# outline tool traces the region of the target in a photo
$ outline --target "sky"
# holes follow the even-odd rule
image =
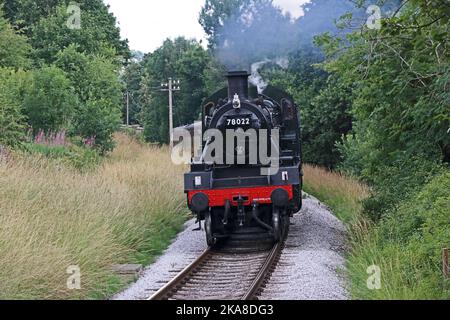
[[[206,48],[206,36],[201,26],[198,22],[198,17],[205,0],[104,0],[105,3],[110,5],[110,10],[116,17],[119,23],[122,37],[127,38],[131,49],[141,51],[145,53],[151,52],[162,45],[163,41],[167,38],[173,38],[180,36],[202,40]],[[274,3],[280,7],[284,12],[288,12],[294,17],[298,17],[303,14],[299,6],[309,0],[274,0]]]

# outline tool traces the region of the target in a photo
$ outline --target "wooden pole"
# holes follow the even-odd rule
[[[443,256],[442,254],[443,260],[443,272],[444,278],[448,278],[449,274],[449,265],[448,261],[449,257],[448,252],[448,248],[444,248],[443,251]]]
[[[170,140],[170,149],[172,150],[174,146],[173,135],[173,85],[172,78],[169,78],[169,120]]]
[[[129,117],[129,93],[127,90],[126,95],[126,99],[127,111],[126,118],[127,116],[126,122],[128,128],[130,124]]]

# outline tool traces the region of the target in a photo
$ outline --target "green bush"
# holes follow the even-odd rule
[[[3,11],[3,6],[0,2],[0,67],[22,68],[26,68],[30,66],[31,62],[28,56],[32,49],[28,42],[28,39],[24,36],[17,33],[8,21],[4,16]]]
[[[385,238],[389,239],[390,235],[396,235],[395,240],[400,243],[409,244],[420,248],[420,253],[428,256],[436,261],[440,259],[441,249],[450,245],[450,171],[446,171],[436,176],[422,187],[420,191],[410,196],[409,200],[401,204],[397,210],[391,210],[380,226],[381,233]]]
[[[15,71],[11,69],[0,68],[0,145],[3,144],[9,146],[18,146],[23,140],[25,136],[25,128],[26,120],[22,113],[22,91],[28,86],[29,78],[29,73],[22,71]]]
[[[120,113],[109,104],[108,101],[100,100],[96,101],[89,101],[86,105],[82,106],[75,122],[75,134],[91,140],[95,147],[103,154],[104,154],[114,149],[115,145],[113,134],[117,129],[120,122]]]
[[[428,159],[424,156],[417,156],[407,159],[400,159],[388,164],[380,164],[375,170],[370,180],[366,178],[373,187],[371,196],[364,202],[364,210],[372,220],[376,221],[382,217],[388,212],[398,207],[404,201],[416,193],[431,179],[437,174],[442,171],[442,166],[435,162]]]
[[[362,242],[354,244],[354,250],[349,258],[348,267],[349,273],[352,279],[352,289],[354,296],[364,299],[450,299],[450,281],[443,279],[441,254],[443,248],[450,246],[450,172],[446,169],[420,188],[421,190],[413,194],[396,209],[390,209],[379,223]],[[366,269],[371,265],[380,266],[382,278],[382,286],[380,290],[369,290],[366,285],[367,276]]]
[[[71,135],[80,136],[85,139],[90,139],[95,143],[95,147],[102,153],[106,153],[114,148],[113,134],[119,128],[121,112],[120,109],[122,99],[121,92],[121,86],[116,73],[116,67],[113,63],[102,57],[98,56],[88,55],[78,52],[76,46],[70,46],[58,54],[58,58],[56,63],[62,70],[66,71],[79,98],[80,102],[73,118],[73,126],[71,130]]]
[[[42,129],[47,133],[52,131],[54,132],[67,127],[73,116],[74,111],[77,104],[77,98],[71,85],[70,81],[62,70],[53,66],[38,69],[33,71],[33,83],[26,92],[24,100],[24,111],[35,134]]]
[[[80,147],[75,145],[63,146],[55,146],[31,143],[25,145],[26,151],[32,154],[36,154],[41,155],[47,158],[55,160],[59,160],[66,164],[75,168],[81,171],[92,169],[99,165],[101,161],[101,158],[97,151],[95,150],[84,147]]]

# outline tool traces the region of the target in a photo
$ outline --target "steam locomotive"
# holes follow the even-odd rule
[[[202,106],[202,130],[201,155],[191,163],[191,171],[185,175],[185,188],[189,208],[205,226],[207,245],[212,246],[220,239],[229,237],[235,234],[259,235],[264,234],[276,243],[287,234],[292,215],[300,210],[302,205],[302,166],[300,132],[300,126],[297,107],[292,98],[282,90],[269,86],[259,92],[257,88],[249,85],[249,73],[241,71],[228,73],[228,87],[220,90],[205,100]]]

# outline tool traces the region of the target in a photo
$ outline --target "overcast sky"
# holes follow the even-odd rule
[[[111,6],[110,11],[112,11],[118,20],[123,38],[128,38],[131,49],[141,51],[145,53],[150,52],[159,47],[166,38],[173,38],[177,36],[184,36],[188,38],[194,38],[198,40],[205,39],[205,35],[202,28],[198,22],[199,11],[206,0],[105,0],[103,1]],[[309,0],[274,0],[274,3],[281,7],[285,12],[289,12],[295,17],[301,16],[302,12],[299,6]]]

